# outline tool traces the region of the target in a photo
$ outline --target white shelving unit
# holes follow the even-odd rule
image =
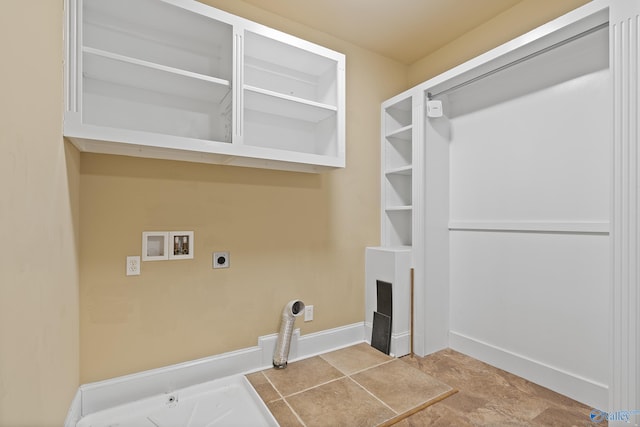
[[[314,172],[345,166],[344,83],[345,61],[344,55],[191,0],[140,0],[132,3],[126,0],[66,0],[67,23],[66,104],[64,134],[82,151]]]
[[[391,348],[390,353],[398,357],[410,353],[413,338],[411,328],[411,272],[415,256],[416,232],[413,224],[416,211],[416,201],[419,201],[419,186],[413,184],[419,177],[415,174],[420,171],[421,148],[415,143],[419,138],[421,128],[420,124],[422,93],[414,91],[408,91],[384,102],[381,109],[381,246],[365,248],[365,331],[367,341],[372,337],[374,313],[378,306],[376,290],[378,279],[392,284]]]
[[[381,175],[382,179],[381,187],[382,195],[381,223],[382,246],[412,246],[413,195],[413,112],[413,103],[412,96],[407,95],[384,102],[382,108],[382,171]]]

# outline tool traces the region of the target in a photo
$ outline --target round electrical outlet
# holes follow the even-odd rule
[[[229,252],[214,252],[213,255],[213,260],[212,264],[214,269],[221,268],[228,268],[229,266]]]

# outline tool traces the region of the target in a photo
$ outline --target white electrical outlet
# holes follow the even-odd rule
[[[308,322],[313,320],[314,316],[314,306],[312,305],[307,305],[306,307],[305,305],[304,320],[306,322]]]
[[[140,256],[127,256],[126,261],[126,275],[129,276],[136,275],[140,275]]]

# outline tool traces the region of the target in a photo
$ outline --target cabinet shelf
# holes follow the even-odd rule
[[[245,31],[244,70],[245,84],[251,87],[263,89],[284,95],[289,95],[297,99],[301,99],[322,105],[337,106],[339,98],[337,80],[339,65],[335,58],[300,48],[302,44],[290,44],[267,36],[267,33],[260,33],[252,31]]]
[[[384,109],[385,115],[384,123],[385,129],[384,135],[388,136],[400,133],[401,134],[411,127],[412,123],[412,102],[411,98],[407,98],[389,106]]]
[[[389,206],[385,208],[385,211],[390,212],[410,211],[412,210],[412,205],[401,205],[397,206]]]
[[[191,8],[155,0],[137,0],[133,3],[129,0],[81,0],[81,14],[83,22],[82,46],[95,48],[155,63],[231,80],[232,70],[232,52],[231,48],[233,28],[230,24],[197,12]]]
[[[320,122],[336,114],[337,107],[307,100],[252,86],[245,85],[245,108],[256,111],[268,113],[279,116],[315,123]]]
[[[412,246],[412,220],[413,212],[411,206],[400,207],[385,209],[385,212],[383,216],[386,223],[385,230],[386,230],[385,237],[384,246],[392,247],[401,246]]]
[[[83,48],[82,117],[84,123],[93,125],[222,142],[231,142],[231,84],[227,81],[198,74],[91,48]]]
[[[413,169],[412,165],[406,165],[408,166],[404,166],[390,169],[385,172],[386,175],[405,175],[410,176],[412,173]]]
[[[213,103],[219,103],[230,92],[230,81],[179,69],[88,47],[83,47],[83,76],[87,78],[141,89]]]
[[[387,139],[388,138],[392,138],[408,142],[411,142],[412,138],[412,125],[409,125],[390,132],[386,134]]]

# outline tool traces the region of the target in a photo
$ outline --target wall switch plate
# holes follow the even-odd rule
[[[212,264],[214,269],[223,268],[229,268],[230,264],[230,255],[228,251],[224,252],[214,252],[212,258]]]
[[[126,275],[129,276],[136,275],[140,275],[140,256],[127,256],[126,261]]]
[[[305,305],[304,320],[306,322],[308,322],[313,320],[314,316],[314,306],[312,305],[307,305],[306,307]]]

